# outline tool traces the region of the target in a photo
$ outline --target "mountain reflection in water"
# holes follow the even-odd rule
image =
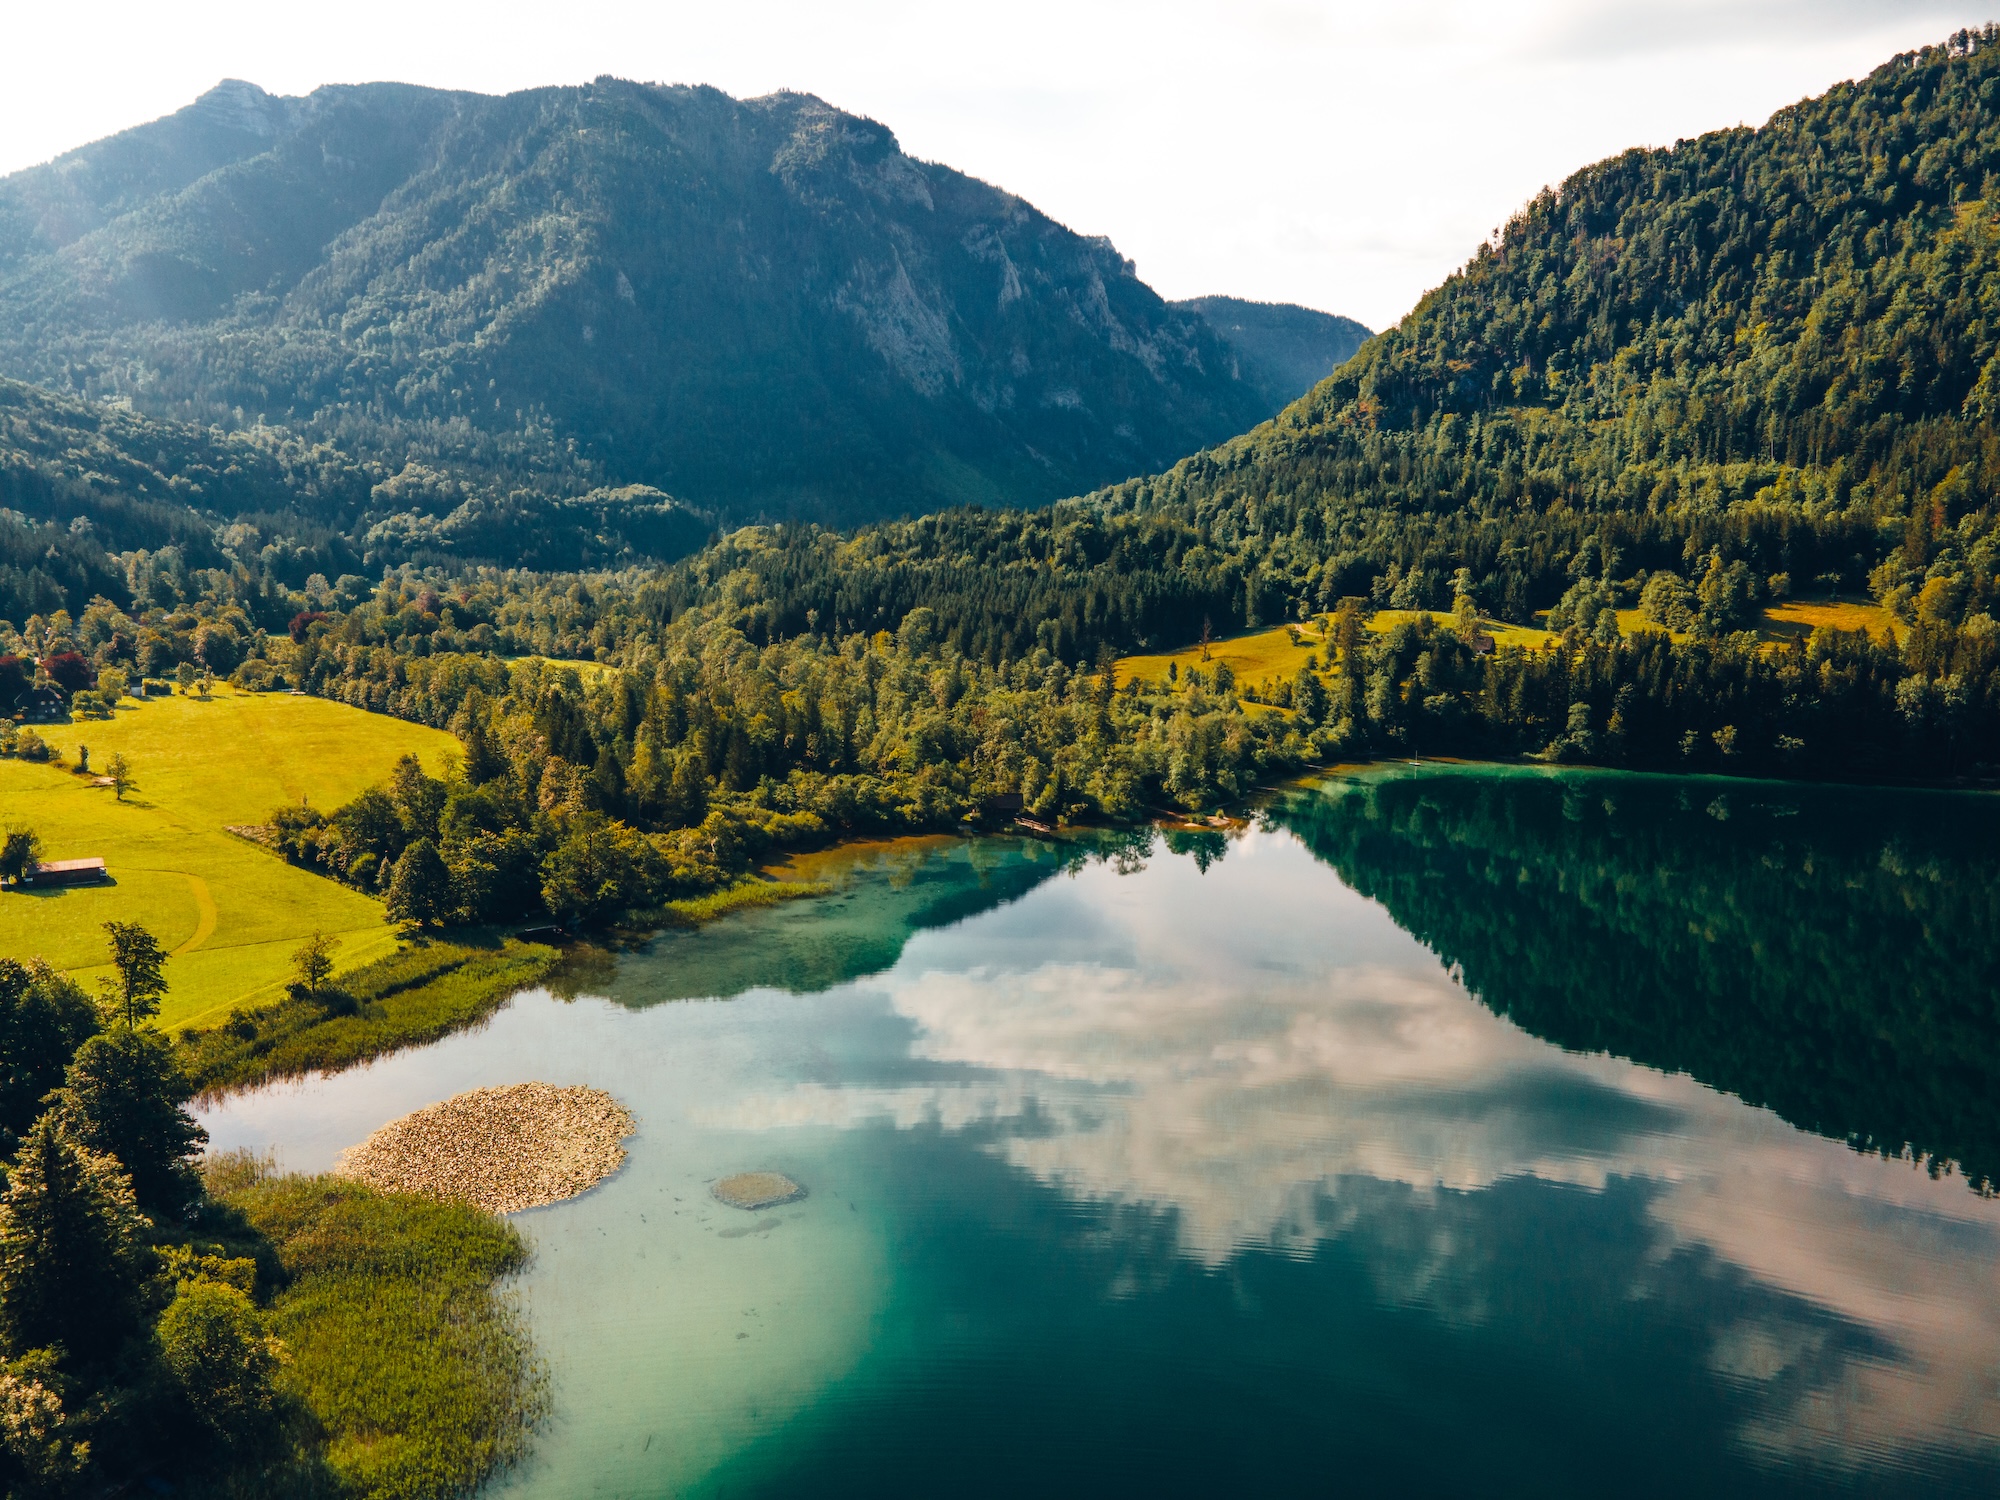
[[[622,957],[606,1003],[523,996],[486,1028],[349,1075],[232,1100],[205,1118],[220,1147],[274,1145],[308,1168],[393,1114],[466,1086],[533,1076],[610,1088],[641,1120],[626,1170],[593,1194],[522,1220],[537,1249],[523,1303],[557,1378],[558,1417],[505,1495],[1163,1493],[1350,1488],[1362,1493],[1991,1493],[2000,1470],[2000,1203],[1970,1187],[1995,1161],[1992,802],[1611,776],[1448,770],[1375,774],[1284,799],[1242,836],[1051,849],[1004,842],[896,846],[830,871],[845,900],[796,903]],[[812,1195],[748,1235],[702,1184],[754,1166],[786,1171]]]

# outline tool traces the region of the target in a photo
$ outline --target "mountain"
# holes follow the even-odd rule
[[[1099,508],[1171,515],[1198,529],[1210,551],[1243,558],[1265,619],[1359,595],[1403,606],[1450,607],[1459,568],[1483,607],[1518,621],[1573,594],[1631,605],[1653,573],[1692,589],[1713,558],[1749,573],[1748,593],[1866,591],[1906,616],[1926,610],[1958,622],[2000,607],[2000,36],[1993,28],[1895,58],[1866,77],[1779,111],[1760,129],[1735,128],[1599,161],[1535,197],[1458,273],[1272,422],[1157,475],[1106,490]]]
[[[1280,408],[1297,399],[1354,355],[1372,334],[1355,320],[1291,304],[1264,303],[1219,295],[1176,301],[1173,307],[1202,316],[1238,358],[1238,373],[1259,389],[1274,408]]]
[[[1616,632],[1618,607],[1718,634],[1755,621],[1758,607],[1786,594],[1868,593],[1907,623],[1941,632],[1924,669],[1944,715],[2000,655],[2000,32],[1991,28],[1904,56],[1769,120],[1595,163],[1539,195],[1417,308],[1273,420],[1171,467],[1036,514],[954,514],[877,527],[850,545],[799,532],[748,537],[672,576],[676,600],[699,601],[730,566],[756,578],[728,584],[773,632],[791,635],[815,618],[893,622],[918,604],[936,612],[942,633],[985,654],[1048,648],[1071,658],[1333,610],[1347,596],[1387,607],[1450,609],[1461,590],[1484,612],[1525,624],[1543,609],[1588,631]]]
[[[1007,192],[903,153],[888,128],[793,92],[743,102],[716,91],[605,79],[496,97],[389,84],[331,87],[294,99],[228,81],[179,112],[0,180],[0,372],[162,415],[240,428],[263,420],[372,464],[448,471],[491,502],[645,484],[728,518],[802,516],[840,523],[961,503],[1034,504],[1162,465],[1256,423],[1279,403],[1203,316],[1162,302],[1108,242],[1075,234]]]

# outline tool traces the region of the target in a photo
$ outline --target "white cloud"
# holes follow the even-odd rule
[[[1718,1375],[1764,1389],[1776,1401],[1742,1435],[1760,1448],[1810,1450],[1815,1461],[1862,1463],[1872,1451],[2000,1440],[2000,1206],[1906,1164],[1859,1155],[1693,1082],[1603,1057],[1563,1055],[1472,1002],[1435,961],[1284,837],[1255,835],[1231,847],[1232,879],[1203,881],[1181,860],[1134,882],[1092,869],[1075,898],[1060,884],[982,922],[982,941],[919,939],[878,986],[915,1029],[910,1051],[952,1082],[850,1089],[819,1085],[734,1099],[708,1123],[760,1128],[783,1124],[978,1127],[993,1131],[1007,1161],[1080,1200],[1171,1210],[1184,1253],[1214,1266],[1255,1245],[1293,1247],[1350,1233],[1363,1209],[1340,1204],[1369,1180],[1435,1193],[1473,1193],[1521,1177],[1600,1190],[1615,1179],[1646,1181],[1661,1251],[1699,1246],[1764,1286],[1800,1299],[1874,1335],[1895,1357],[1849,1361],[1837,1382],[1789,1379],[1821,1354],[1809,1326],[1750,1315],[1725,1331],[1711,1357]],[[1416,1303],[1464,1294],[1476,1314],[1480,1246],[1459,1242],[1442,1215],[1424,1255],[1399,1261],[1383,1296]],[[1325,943],[1301,945],[1295,927],[1302,909],[1325,914]],[[1037,953],[1012,930],[1061,933]],[[1069,905],[1088,908],[1095,921],[1050,921]]]
[[[1336,0],[1228,4],[1215,0],[1022,0],[1005,6],[775,0],[733,5],[580,0],[556,9],[519,0],[360,0],[332,11],[210,0],[175,7],[110,0],[90,7],[16,7],[0,72],[0,171],[175,109],[223,76],[246,77],[278,92],[380,78],[493,91],[618,76],[713,84],[740,95],[798,87],[891,124],[909,150],[1005,185],[1082,232],[1109,234],[1167,296],[1215,292],[1305,302],[1383,326],[1400,316],[1538,188],[1607,153],[1747,121],[1987,15],[1985,6],[1948,0],[1595,0],[1435,1],[1399,6]]]

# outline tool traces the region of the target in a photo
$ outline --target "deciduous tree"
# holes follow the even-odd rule
[[[167,954],[153,935],[138,923],[115,920],[103,924],[110,941],[114,976],[103,982],[107,1001],[130,1029],[159,1011],[159,1003],[168,988],[162,971]]]
[[[419,927],[439,926],[448,918],[452,905],[449,871],[431,840],[425,836],[412,842],[397,861],[387,896],[387,914],[392,921],[413,923]]]

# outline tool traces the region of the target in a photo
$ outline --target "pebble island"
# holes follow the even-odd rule
[[[336,1172],[382,1190],[464,1201],[498,1215],[557,1202],[581,1194],[618,1169],[626,1157],[621,1141],[636,1129],[631,1115],[609,1094],[593,1089],[532,1082],[474,1090],[417,1110],[383,1127],[341,1156]]]

